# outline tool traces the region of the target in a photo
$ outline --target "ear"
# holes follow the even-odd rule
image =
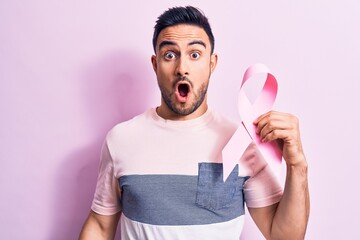
[[[156,74],[157,70],[157,60],[155,55],[152,55],[151,60],[153,67],[153,68]]]
[[[215,69],[217,64],[218,59],[218,55],[216,54],[212,54],[210,60],[210,69],[212,74]]]

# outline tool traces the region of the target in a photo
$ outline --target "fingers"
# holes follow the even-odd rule
[[[290,114],[279,112],[271,111],[264,114],[257,118],[254,122],[255,125],[257,125],[257,134],[259,134],[260,138],[263,142],[267,142],[272,141],[278,139],[282,139],[284,140],[296,138],[297,131],[298,127],[298,119],[294,116]]]
[[[293,138],[291,137],[293,136],[289,136],[289,134],[288,130],[282,130],[276,129],[272,131],[267,133],[267,134],[260,135],[261,141],[264,142],[268,142],[281,139],[281,140],[288,141]]]
[[[299,128],[299,122],[297,118],[291,114],[271,111],[258,117],[254,122],[256,126],[257,132],[262,142],[268,142],[276,140],[281,150],[286,163],[292,165],[296,165],[300,162],[304,163],[305,159],[302,147]]]

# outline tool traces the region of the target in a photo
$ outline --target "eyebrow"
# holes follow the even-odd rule
[[[163,46],[168,46],[168,45],[172,46],[176,45],[176,43],[172,41],[164,40],[166,41],[162,41],[159,45],[159,50],[161,50],[161,48],[165,47]]]
[[[192,45],[200,44],[200,45],[204,46],[205,49],[206,47],[206,45],[203,41],[199,40],[195,40],[193,41],[188,44],[189,46]]]
[[[163,41],[159,44],[159,50],[165,46],[172,46],[177,45],[176,43],[172,41],[165,40]],[[188,46],[194,45],[198,44],[204,46],[204,48],[206,48],[206,44],[203,41],[199,40],[195,40],[193,41],[189,43],[188,42]]]

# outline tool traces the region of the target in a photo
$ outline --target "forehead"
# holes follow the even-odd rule
[[[181,24],[177,25],[164,28],[160,33],[158,37],[157,43],[157,47],[161,41],[171,41],[179,43],[183,42],[186,43],[196,40],[200,40],[206,43],[209,43],[210,41],[206,33],[203,28],[194,25],[184,24]]]

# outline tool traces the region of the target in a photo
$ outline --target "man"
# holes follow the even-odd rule
[[[155,28],[153,42],[155,54],[151,59],[161,93],[161,103],[159,107],[151,109],[129,121],[117,125],[108,134],[103,147],[99,177],[91,211],[80,234],[80,239],[113,239],[119,219],[121,226],[121,239],[164,239],[168,240],[181,239],[239,239],[244,221],[244,201],[256,224],[267,239],[304,239],[309,213],[309,197],[307,179],[307,163],[302,149],[297,118],[292,115],[273,111],[265,114],[254,120],[259,134],[263,141],[278,141],[287,165],[287,174],[284,191],[279,185],[268,166],[253,143],[249,146],[226,182],[222,182],[222,163],[221,152],[237,127],[207,107],[207,90],[210,76],[215,69],[218,57],[214,52],[214,39],[208,20],[198,9],[191,7],[176,7],[166,11],[158,18]]]

